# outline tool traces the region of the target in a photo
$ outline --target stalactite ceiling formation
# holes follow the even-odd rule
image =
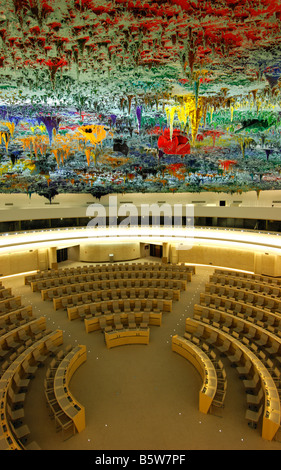
[[[89,192],[97,197],[115,192],[168,192],[227,191],[234,192],[280,188],[281,175],[280,142],[281,0],[0,0],[0,192],[21,192],[41,194],[49,199],[62,192]]]

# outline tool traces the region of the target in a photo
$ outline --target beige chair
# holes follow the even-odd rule
[[[143,313],[142,320],[140,324],[140,328],[143,329],[144,329],[148,328],[149,322],[149,317],[150,317],[149,313],[145,312],[147,313]]]
[[[55,422],[56,432],[61,431],[62,433],[63,440],[65,440],[75,434],[75,426],[73,421],[66,413],[62,412],[55,415]]]
[[[264,393],[262,387],[260,387],[257,393],[258,394],[247,393],[246,396],[246,400],[248,405],[252,405],[259,406],[264,398]]]
[[[92,303],[91,302],[91,298],[89,298],[87,294],[82,294],[82,300],[84,304]]]
[[[245,386],[246,390],[256,390],[258,386],[260,380],[259,376],[257,372],[254,372],[254,374],[252,378],[243,380],[244,388]]]
[[[137,313],[141,312],[142,311],[141,302],[139,299],[135,301],[134,312]]]
[[[128,300],[124,300],[124,313],[128,313],[132,311],[130,301]]]
[[[135,318],[135,314],[133,313],[129,313],[128,316],[128,325],[130,329],[135,329],[137,325],[136,326]]]
[[[114,300],[112,303],[113,313],[117,314],[121,313],[121,309],[120,309],[118,300]]]
[[[79,306],[77,309],[78,314],[81,320],[84,320],[86,314],[85,313],[85,308],[83,306]]]
[[[116,288],[115,288],[111,290],[111,299],[114,300],[119,300],[119,297],[118,292]]]
[[[109,307],[107,302],[105,301],[106,302],[101,302],[101,311],[103,315],[107,315],[111,313],[112,313]]]
[[[96,304],[92,303],[91,305],[90,303],[90,314],[94,316],[97,314],[97,308]]]
[[[249,408],[246,412],[245,417],[248,421],[248,425],[252,428],[256,429],[261,416],[263,411],[263,404],[260,404],[258,410],[256,411]]]
[[[18,370],[14,375],[14,381],[16,385],[20,391],[26,390],[30,382],[30,380],[31,379],[27,378],[20,377]]]
[[[121,323],[121,318],[119,314],[114,314],[113,318],[114,326],[116,330],[120,330],[124,328],[122,322]]]
[[[224,407],[224,403],[226,394],[226,390],[219,390],[217,389],[214,397],[212,401],[211,405],[218,408],[222,408]]]
[[[18,405],[22,405],[24,402],[26,397],[26,393],[23,392],[17,393],[16,394],[10,385],[8,388],[8,396],[12,404],[18,406]]]
[[[143,313],[150,312],[153,310],[153,305],[151,300],[147,300],[146,305],[143,310],[145,312]]]
[[[112,326],[107,324],[106,317],[102,316],[99,319],[99,324],[102,331],[103,332],[109,332],[113,331],[113,330]]]
[[[17,426],[13,426],[15,425],[11,422],[9,424],[11,428],[13,434],[19,442],[20,440],[21,444],[23,444],[27,441],[27,437],[30,435],[30,431],[29,427],[25,424]]]
[[[239,363],[242,357],[242,351],[239,349],[235,349],[234,353],[228,355],[228,359],[230,362],[232,366],[232,367],[236,367]]]

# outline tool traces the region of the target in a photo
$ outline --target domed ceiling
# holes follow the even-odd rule
[[[0,0],[0,133],[1,139],[0,192],[20,192],[41,194],[51,200],[59,193],[87,192],[98,198],[108,193],[143,192],[187,192],[210,191],[237,192],[255,190],[280,189],[281,174],[280,145],[281,2],[277,0],[161,0],[155,1],[133,0]]]

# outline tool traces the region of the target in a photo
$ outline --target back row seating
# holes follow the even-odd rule
[[[74,268],[67,268],[54,270],[54,269],[42,271],[37,272],[36,274],[30,275],[25,276],[25,284],[27,285],[31,283],[32,281],[43,280],[50,278],[64,277],[70,275],[82,274],[91,273],[111,273],[119,271],[121,272],[130,271],[148,270],[163,271],[163,272],[172,271],[177,272],[177,271],[190,273],[195,275],[195,267],[182,264],[181,265],[173,264],[149,263],[131,263],[133,264],[123,263],[117,264],[112,264],[103,265],[85,266],[81,266]]]
[[[62,277],[39,281],[34,281],[30,283],[33,292],[53,287],[59,287],[62,285],[67,285],[72,284],[89,282],[96,281],[100,280],[100,281],[128,279],[159,279],[182,280],[190,282],[191,280],[191,274],[183,272],[174,272],[160,273],[160,275],[156,272],[134,271],[136,272],[119,272],[109,273],[85,274]]]
[[[180,296],[180,291],[168,289],[125,289],[105,290],[75,294],[68,296],[59,297],[53,299],[53,304],[55,311],[62,308],[66,309],[72,306],[80,305],[95,302],[113,300],[140,299],[172,300],[179,300]]]
[[[201,306],[205,306],[229,313],[234,314],[241,318],[247,318],[251,321],[255,322],[260,326],[273,332],[278,335],[281,335],[281,317],[279,314],[264,310],[262,308],[247,304],[241,301],[233,300],[229,300],[222,297],[218,297],[215,295],[210,295],[201,293],[200,298],[200,302]]]
[[[215,275],[210,276],[209,282],[213,284],[225,285],[238,288],[256,293],[262,293],[268,296],[277,297],[281,297],[281,286],[279,287],[273,284],[272,284],[246,280],[234,276],[224,275],[215,274]]]
[[[276,277],[272,277],[264,275],[248,273],[246,273],[238,271],[228,270],[217,268],[216,268],[214,272],[216,274],[220,274],[234,276],[250,280],[253,280],[276,285],[281,285],[281,278]]]
[[[18,310],[21,306],[21,296],[17,296],[9,299],[4,300],[0,300],[0,316],[4,315],[13,311]]]
[[[71,295],[79,292],[100,291],[100,290],[132,288],[158,288],[182,290],[186,290],[187,286],[186,281],[180,280],[164,280],[158,279],[156,280],[136,279],[128,280],[95,281],[68,285],[54,288],[44,289],[41,290],[41,294],[42,300],[53,300],[53,298],[60,297],[67,295]]]
[[[230,298],[243,301],[250,304],[261,307],[264,309],[274,312],[278,312],[281,313],[281,299],[275,298],[270,297],[260,293],[252,293],[239,288],[224,286],[219,286],[214,284],[206,283],[205,289],[207,293],[214,294],[218,296]]]

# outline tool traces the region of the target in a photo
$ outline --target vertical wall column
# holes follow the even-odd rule
[[[49,249],[48,247],[49,263],[49,269],[56,269],[57,267],[57,247],[50,247]]]
[[[167,242],[163,242],[163,247],[162,258],[162,262],[164,263],[168,263],[169,261],[169,243]]]
[[[255,274],[258,274],[270,276],[277,277],[281,276],[281,256],[276,255],[267,253],[255,253],[254,266],[254,270]]]

